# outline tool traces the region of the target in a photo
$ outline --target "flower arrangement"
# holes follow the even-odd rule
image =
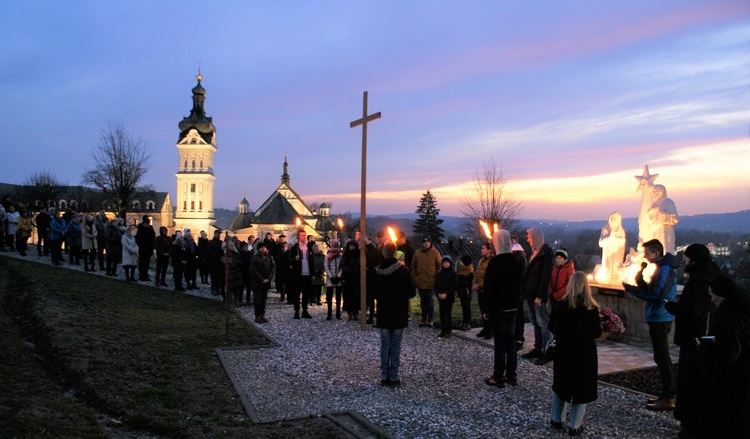
[[[619,335],[625,333],[625,328],[622,320],[617,313],[608,308],[601,308],[599,311],[602,332],[607,332],[611,334]]]

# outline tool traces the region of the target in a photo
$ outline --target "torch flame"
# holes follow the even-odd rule
[[[340,229],[343,229],[344,225],[344,224],[341,218],[338,218],[337,220],[337,224]]]
[[[491,241],[492,239],[492,234],[490,231],[489,225],[484,221],[483,220],[479,220],[479,224],[482,228],[488,240]]]
[[[390,226],[388,226],[387,229],[389,235],[391,240],[391,242],[395,244],[397,241],[396,233],[394,229]]]
[[[298,216],[296,219],[296,226],[299,227],[301,226],[301,220]]]
[[[499,230],[499,226],[498,223],[494,223],[493,226],[493,233],[498,231]]]

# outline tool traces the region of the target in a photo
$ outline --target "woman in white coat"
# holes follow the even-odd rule
[[[123,234],[122,241],[122,264],[125,271],[126,281],[135,281],[134,276],[135,270],[137,263],[138,247],[133,234],[136,228],[132,226]]]

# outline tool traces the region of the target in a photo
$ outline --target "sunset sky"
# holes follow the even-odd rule
[[[606,219],[613,210],[634,218],[641,204],[635,177],[647,163],[683,215],[750,210],[750,1],[724,1],[313,1],[97,1],[7,3],[0,17],[0,131],[0,182],[20,184],[33,171],[48,170],[67,184],[79,184],[100,128],[118,122],[147,141],[154,156],[144,182],[170,194],[175,203],[178,123],[192,109],[191,90],[200,64],[207,92],[205,108],[217,128],[216,207],[235,208],[244,195],[254,210],[278,187],[285,151],[289,161],[292,187],[309,203],[327,201],[333,213],[359,210],[361,128],[349,129],[349,123],[362,116],[362,92],[369,91],[369,113],[382,112],[382,118],[368,125],[368,214],[413,213],[422,194],[430,188],[443,215],[458,215],[461,199],[485,160],[493,159],[502,167],[514,198],[525,203],[523,217],[568,220]]]

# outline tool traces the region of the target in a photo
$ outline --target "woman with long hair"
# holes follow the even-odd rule
[[[582,423],[586,408],[586,404],[597,399],[597,384],[598,362],[596,340],[601,334],[601,326],[597,303],[592,296],[586,276],[583,272],[578,271],[571,276],[567,290],[567,297],[556,304],[556,308],[549,323],[549,328],[555,335],[556,343],[554,365],[551,425],[554,429],[563,430],[566,411],[570,407],[568,430],[569,435],[574,436],[580,435],[584,429]]]

